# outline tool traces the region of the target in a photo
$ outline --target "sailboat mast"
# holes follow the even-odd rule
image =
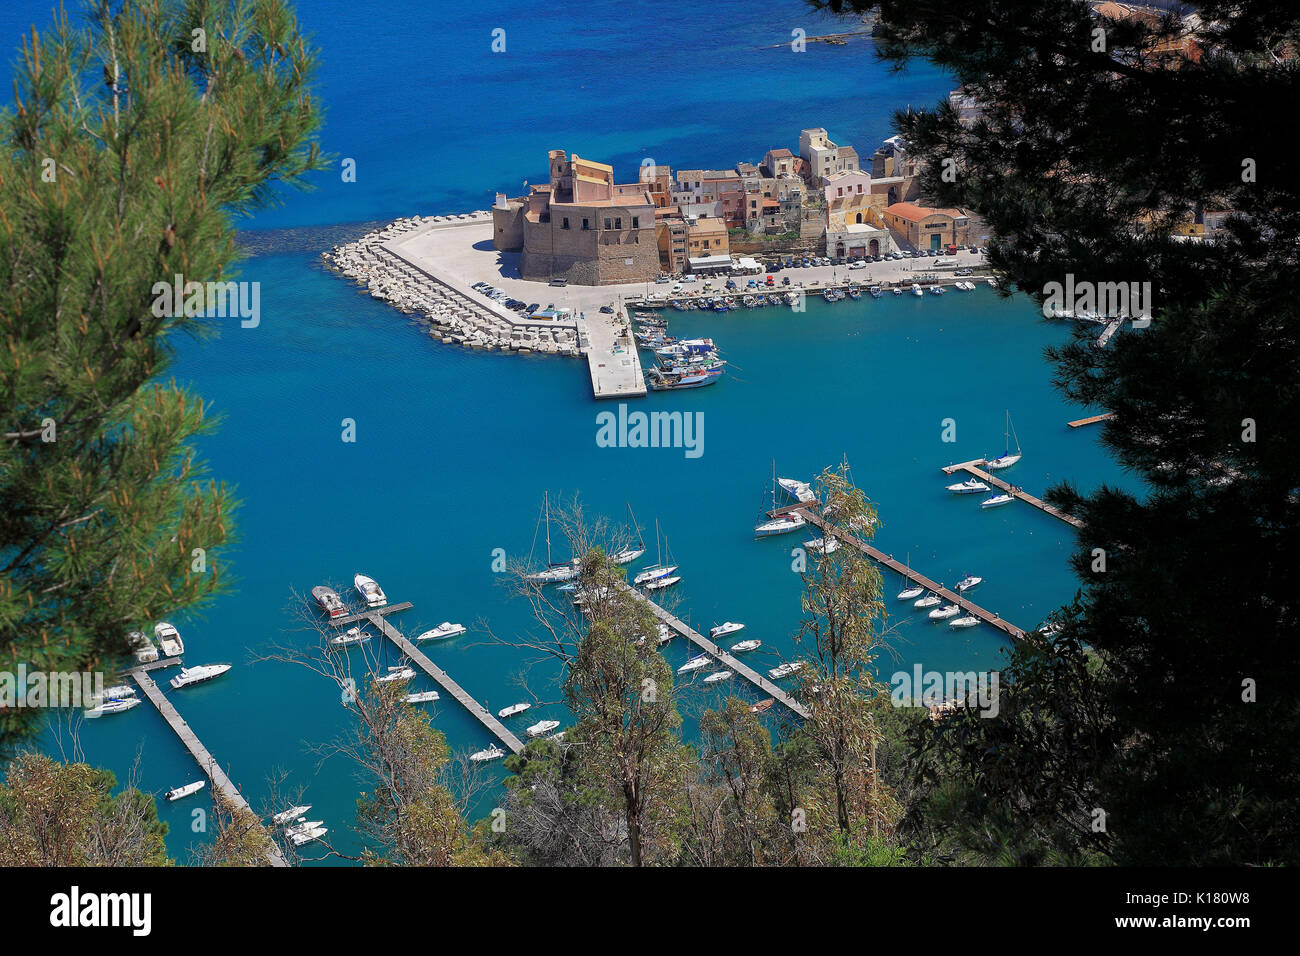
[[[551,542],[549,524],[549,493],[544,491],[544,506],[546,526],[547,562],[548,567],[552,565],[551,548]]]

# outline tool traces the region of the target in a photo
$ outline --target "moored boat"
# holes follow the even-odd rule
[[[935,609],[929,612],[929,618],[936,621],[943,620],[957,616],[961,612],[957,605],[950,604]]]
[[[158,660],[159,655],[157,649],[152,642],[142,631],[131,631],[128,635],[127,642],[132,649],[138,663],[148,663]]]
[[[370,635],[362,630],[360,626],[354,626],[343,633],[331,639],[330,642],[332,645],[345,646],[363,643],[370,640]]]
[[[710,674],[704,678],[704,683],[716,683],[734,676],[732,670],[723,670]]]
[[[963,629],[977,626],[980,620],[972,615],[967,615],[962,617],[956,618],[948,622],[951,628]]]
[[[999,493],[981,501],[981,508],[991,508],[1001,506],[1012,502],[1014,498],[1011,494]]]
[[[702,654],[690,659],[676,670],[678,674],[689,673],[707,666],[711,663],[708,656]]]
[[[550,732],[560,725],[559,720],[544,720],[527,728],[526,733],[527,737],[534,738]]]
[[[293,807],[276,814],[272,818],[272,824],[278,826],[283,826],[288,824],[292,821],[301,817],[311,809],[313,805],[302,805]]]
[[[387,604],[387,597],[375,580],[358,572],[354,577],[354,586],[368,607],[378,607]]]
[[[982,577],[969,575],[960,580],[956,585],[957,592],[964,592],[977,586],[983,581]]]
[[[137,697],[124,697],[107,699],[85,711],[87,717],[97,717],[110,714],[120,713],[131,709],[141,704],[141,700]]]
[[[914,600],[924,593],[924,588],[918,585],[907,587],[898,593],[897,599],[901,601]]]
[[[502,719],[512,717],[531,709],[531,704],[526,702],[521,702],[506,707],[499,710],[497,716]]]
[[[411,667],[399,665],[397,666],[390,666],[387,673],[381,676],[376,676],[372,678],[375,683],[404,682],[415,678],[415,672]]]
[[[681,576],[670,575],[665,577],[659,577],[644,584],[644,589],[648,591],[655,591],[665,589],[674,585],[680,582]]]
[[[206,786],[206,781],[200,780],[168,791],[164,797],[169,801],[175,801],[198,792]]]
[[[505,751],[497,745],[489,746],[491,747],[469,754],[469,760],[476,762],[485,762],[499,759],[505,756]]]
[[[314,587],[311,592],[319,607],[332,619],[347,615],[347,609],[337,592],[324,585]]]
[[[749,708],[752,714],[760,714],[771,708],[775,703],[775,698],[767,698],[757,702]]]
[[[172,657],[181,656],[184,652],[183,642],[177,630],[172,624],[165,622],[160,622],[155,625],[154,635],[163,656]]]
[[[406,695],[406,702],[413,704],[424,703],[437,701],[441,698],[439,692],[435,690],[425,690],[427,691],[416,692]]]
[[[466,633],[466,628],[459,623],[443,622],[437,626],[420,634],[415,638],[416,642],[427,640],[442,639],[460,635]]]
[[[986,458],[984,467],[991,471],[1008,468],[1020,461],[1023,457],[1019,443],[1009,416],[1009,409],[1006,414],[1006,426],[1004,434],[1004,453],[996,458]],[[1015,444],[1015,452],[1011,452],[1011,442],[1014,438]]]
[[[782,664],[768,671],[769,678],[776,680],[788,677],[802,670],[805,666],[805,662],[801,661],[794,661]]]
[[[180,673],[169,681],[173,689],[178,689],[215,678],[231,670],[232,664],[218,664],[202,665],[188,668],[183,666]]]
[[[758,649],[762,643],[760,639],[749,639],[737,643],[729,648],[729,652],[735,654],[749,652]]]
[[[941,599],[936,594],[928,594],[928,595],[914,602],[914,607],[918,609],[923,609],[933,607],[941,603]]]
[[[946,490],[955,494],[970,494],[986,492],[989,490],[989,486],[983,482],[975,478],[971,478],[964,481],[946,486]]]
[[[727,621],[710,629],[710,638],[716,640],[729,634],[737,632],[744,629],[745,625],[741,623]]]

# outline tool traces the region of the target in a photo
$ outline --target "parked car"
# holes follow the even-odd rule
[[[548,286],[559,287],[563,287],[567,286],[567,279],[563,278],[554,278],[548,282]]]
[[[540,305],[537,303],[531,303],[524,311],[530,315],[539,309]]]
[[[775,282],[773,276],[769,274],[766,278],[766,285],[770,287],[770,286],[774,286]]]
[[[688,284],[697,282],[697,276],[693,274],[687,274],[682,277],[682,282]]]

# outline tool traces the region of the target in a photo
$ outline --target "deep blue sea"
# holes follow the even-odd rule
[[[494,548],[525,555],[533,541],[542,497],[581,495],[587,511],[621,519],[629,503],[652,541],[657,518],[684,577],[676,592],[680,614],[699,628],[737,619],[765,646],[749,662],[764,667],[792,651],[801,587],[789,554],[808,534],[754,541],[751,533],[772,472],[808,479],[847,455],[856,479],[880,510],[879,546],[942,582],[979,573],[978,603],[1028,628],[1076,592],[1066,561],[1074,536],[1069,526],[1020,504],[982,513],[977,498],[948,496],[940,465],[1002,451],[1004,412],[1010,409],[1025,455],[1013,479],[1035,493],[1056,482],[1133,484],[1097,446],[1097,431],[1064,426],[1091,411],[1067,405],[1053,389],[1042,349],[1069,336],[1025,299],[999,300],[991,290],[828,304],[813,300],[803,315],[773,308],[724,316],[672,314],[677,329],[718,338],[733,368],[713,389],[650,396],[635,407],[703,413],[704,455],[690,460],[681,449],[597,448],[597,412],[583,361],[470,352],[434,343],[404,317],[320,269],[315,252],[261,255],[244,263],[242,278],[261,282],[262,322],[256,330],[229,326],[210,342],[179,341],[171,374],[208,399],[222,426],[198,446],[213,475],[238,487],[240,542],[216,556],[236,588],[199,615],[176,615],[192,663],[230,661],[236,667],[219,681],[169,694],[255,807],[264,808],[271,776],[284,772],[283,790],[300,786],[342,851],[358,849],[348,829],[360,784],[346,759],[312,752],[347,730],[335,687],[298,666],[253,660],[274,645],[309,640],[297,627],[292,595],[329,582],[344,592],[357,570],[378,578],[392,600],[416,605],[396,620],[409,635],[448,619],[470,625],[470,634],[425,650],[492,711],[525,697],[517,685],[526,664],[518,650],[486,643],[485,626],[506,637],[530,632],[528,608],[508,600],[492,565]],[[941,100],[951,84],[930,68],[896,74],[874,60],[869,43],[789,51],[791,29],[817,34],[844,28],[811,16],[796,0],[724,0],[708,5],[591,3],[582,13],[533,0],[452,7],[409,0],[370,4],[317,1],[296,4],[321,51],[319,97],[327,109],[324,150],[357,161],[355,184],[331,172],[243,225],[258,229],[339,224],[489,207],[494,191],[542,180],[550,147],[606,161],[628,178],[644,157],[677,167],[726,167],[796,143],[800,128],[821,125],[868,157],[897,109]],[[85,757],[126,777],[137,760],[139,785],[156,793],[200,777],[192,759],[150,706],[82,726]],[[898,610],[894,668],[995,669],[1007,640],[985,627],[954,633]],[[486,747],[487,732],[446,699],[429,710],[456,751]],[[160,806],[172,852],[184,859],[195,841],[192,800]],[[0,12],[0,34],[15,48],[21,30],[49,19],[46,4],[7,3]],[[529,687],[554,702],[556,668],[529,668]],[[686,729],[724,690],[690,690]],[[522,724],[564,712],[553,704],[533,708]],[[342,419],[356,420],[357,442],[341,442]],[[675,666],[689,656],[680,639],[665,651]],[[506,53],[491,53],[493,29],[506,30]],[[940,440],[945,418],[956,420],[956,443]],[[489,789],[475,811],[493,806]]]

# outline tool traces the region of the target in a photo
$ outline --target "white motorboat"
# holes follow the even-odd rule
[[[977,586],[983,581],[982,577],[976,576],[966,576],[955,585],[958,592],[964,592]]]
[[[315,826],[310,829],[296,833],[289,837],[295,846],[301,846],[319,839],[328,833],[328,828],[321,826]]]
[[[669,576],[667,577],[657,578],[643,585],[646,591],[655,591],[667,588],[680,582],[681,576]]]
[[[155,625],[154,634],[163,656],[170,657],[181,656],[184,652],[184,646],[178,631],[172,624],[165,622],[160,622]]]
[[[671,641],[675,633],[665,624],[659,622],[657,631],[658,643],[662,645]]]
[[[407,694],[405,699],[408,703],[415,704],[438,701],[441,698],[439,692],[435,690],[428,690],[424,691]]]
[[[716,640],[729,634],[737,632],[744,629],[745,625],[741,623],[727,621],[710,629],[710,638]]]
[[[929,594],[913,602],[916,609],[923,609],[933,607],[941,603],[941,599],[936,594]]]
[[[761,646],[761,640],[755,639],[749,639],[738,643],[730,648],[729,652],[735,654],[749,652],[755,650]]]
[[[924,588],[918,585],[907,587],[898,593],[897,599],[903,601],[914,600],[924,593]]]
[[[800,661],[794,661],[782,664],[768,671],[768,675],[770,679],[776,680],[791,676],[804,668],[806,662]]]
[[[322,825],[323,820],[313,821],[306,821],[305,819],[299,818],[296,823],[285,828],[285,835],[292,839],[295,835],[307,832]]]
[[[704,678],[704,683],[716,683],[725,680],[734,676],[732,670],[723,670],[710,674]]]
[[[526,735],[530,738],[534,738],[548,733],[558,727],[561,723],[557,720],[543,720],[531,726],[526,729]]]
[[[840,541],[834,537],[828,539],[824,537],[817,537],[804,542],[804,545],[806,549],[816,554],[830,554],[837,550],[840,546]]]
[[[347,615],[347,609],[340,597],[333,589],[322,585],[313,588],[311,593],[320,608],[332,619]]]
[[[957,494],[970,494],[986,492],[989,490],[989,486],[983,482],[974,478],[970,478],[965,481],[946,486],[948,491]]]
[[[218,664],[202,665],[190,668],[182,667],[180,673],[169,681],[173,689],[178,689],[215,678],[231,670],[232,664]]]
[[[497,745],[489,746],[491,747],[469,754],[469,760],[476,762],[486,762],[499,759],[505,756],[505,751]]]
[[[797,479],[785,478],[778,478],[777,483],[789,496],[800,502],[805,503],[812,501],[816,496],[811,484]]]
[[[387,674],[373,678],[375,683],[404,682],[414,678],[416,673],[410,666],[390,666]]]
[[[989,508],[998,507],[1012,502],[1014,498],[1011,494],[999,493],[986,499],[981,502],[981,508]]]
[[[967,615],[951,620],[948,625],[952,628],[964,629],[977,626],[980,620],[972,615]]]
[[[768,520],[756,525],[754,531],[755,537],[760,537],[787,533],[801,528],[806,525],[806,521],[801,515],[792,513],[782,515],[776,518]]]
[[[362,630],[360,626],[354,626],[343,633],[331,639],[330,643],[337,646],[345,646],[363,643],[370,640],[370,635]]]
[[[992,288],[998,288],[998,283],[995,277],[990,277],[986,279],[987,285]]]
[[[505,707],[499,710],[497,716],[502,719],[509,718],[524,712],[531,708],[531,704],[526,702],[522,702]]]
[[[434,628],[424,632],[416,637],[416,642],[427,640],[448,638],[461,635],[466,633],[466,628],[462,624],[447,622],[443,622]]]
[[[95,697],[105,701],[133,697],[136,695],[136,690],[131,686],[127,684],[121,684],[107,687]]]
[[[706,655],[699,655],[692,658],[676,670],[678,674],[690,673],[710,665],[710,658]]]
[[[273,825],[280,826],[288,825],[292,821],[300,818],[312,808],[312,805],[303,805],[301,806],[296,806],[276,814],[272,818]]]
[[[936,621],[949,619],[956,616],[960,613],[960,609],[955,605],[950,604],[933,610],[929,612],[929,618]]]
[[[138,697],[124,697],[105,700],[86,711],[87,717],[97,717],[109,714],[120,713],[131,709],[142,703]]]
[[[158,660],[158,650],[146,635],[139,631],[133,631],[128,634],[127,642],[132,649],[138,663],[148,663]]]
[[[920,286],[914,283],[911,287],[912,294],[917,297],[922,297],[924,293]]]
[[[1022,459],[1021,449],[1007,410],[1006,416],[1006,428],[1004,434],[1004,454],[995,458],[986,458],[984,467],[991,471],[1000,470],[1010,467]],[[1013,438],[1015,442],[1015,452],[1011,452],[1011,442]]]
[[[354,577],[354,586],[368,607],[378,607],[387,604],[387,597],[376,581],[366,575],[358,573]]]
[[[206,786],[206,781],[200,780],[168,791],[164,797],[169,801],[175,801],[198,792]]]

